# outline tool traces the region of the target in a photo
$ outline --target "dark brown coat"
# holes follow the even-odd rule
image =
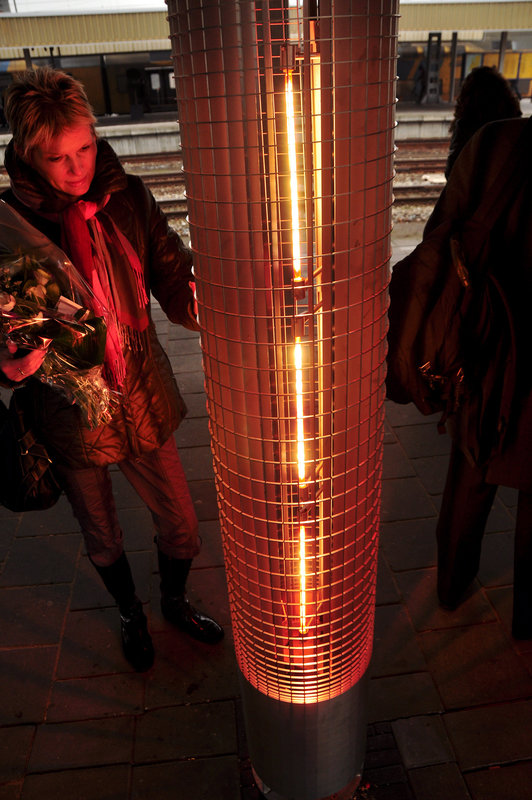
[[[483,196],[495,182],[508,154],[516,145],[526,123],[523,118],[487,124],[467,144],[454,165],[447,184],[425,228],[423,241],[407,259],[422,264],[423,283],[413,284],[399,278],[402,269],[397,271],[398,280],[391,282],[390,376],[388,382],[388,396],[401,403],[414,399],[408,385],[408,366],[411,362],[411,349],[420,315],[442,263],[440,256],[445,248],[451,231],[460,230],[473,215]],[[516,341],[516,359],[517,381],[512,407],[512,413],[503,449],[488,460],[485,477],[490,482],[532,491],[532,387],[529,348],[532,284],[532,237],[530,219],[532,212],[532,187],[530,159],[523,157],[523,168],[516,181],[505,211],[497,223],[487,230],[481,226],[464,241],[466,262],[469,251],[489,253],[490,267],[503,288],[509,304]],[[452,432],[460,445],[461,417],[468,413],[467,403],[452,426]]]

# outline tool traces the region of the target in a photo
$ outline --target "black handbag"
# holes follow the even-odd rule
[[[15,512],[43,510],[55,505],[62,491],[53,472],[53,465],[44,445],[37,441],[31,427],[25,423],[25,413],[17,402],[16,392],[13,392],[9,408],[0,400],[0,504]]]

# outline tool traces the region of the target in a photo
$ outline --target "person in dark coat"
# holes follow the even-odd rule
[[[139,672],[150,668],[154,655],[146,619],[134,585],[117,516],[108,468],[116,463],[149,508],[155,526],[161,585],[161,608],[165,618],[200,641],[215,643],[223,637],[223,630],[214,620],[198,612],[187,599],[185,585],[192,561],[199,551],[198,523],[173,436],[186,411],[173,376],[170,363],[157,338],[150,312],[149,293],[154,295],[171,321],[197,331],[191,253],[172,229],[141,179],[125,173],[110,145],[96,136],[93,113],[81,83],[60,71],[44,68],[20,73],[5,93],[5,111],[13,136],[6,150],[5,162],[12,186],[1,198],[64,251],[88,283],[101,307],[107,307],[104,378],[119,399],[110,419],[90,429],[76,404],[56,387],[31,377],[45,359],[46,351],[32,350],[21,357],[13,344],[0,353],[2,384],[17,388],[34,415],[35,426],[53,458],[58,477],[80,525],[89,558],[119,607],[124,654]]]
[[[530,297],[532,293],[532,230],[529,219],[532,196],[532,172],[526,154],[532,143],[532,125],[522,118],[488,123],[474,135],[457,158],[446,185],[424,230],[423,240],[408,257],[395,266],[390,286],[390,318],[387,393],[390,399],[403,403],[416,399],[419,392],[419,365],[414,363],[415,337],[443,264],[441,254],[446,251],[451,232],[461,231],[506,166],[508,154],[517,150],[522,167],[509,193],[505,210],[489,231],[480,224],[464,241],[466,265],[469,253],[482,251],[506,298],[511,328],[507,352],[489,364],[483,380],[494,383],[504,380],[507,368],[515,367],[515,381],[509,418],[505,422],[495,414],[481,430],[470,423],[478,412],[474,393],[466,395],[460,408],[447,422],[454,440],[437,528],[438,556],[438,594],[440,602],[446,609],[454,609],[467,597],[478,570],[484,529],[498,485],[519,489],[515,536],[513,615],[512,632],[516,639],[532,638],[532,377],[528,344],[530,333]],[[483,459],[474,460],[471,453],[483,453]]]
[[[468,74],[463,83],[456,101],[453,117],[450,127],[451,139],[445,171],[445,176],[448,178],[453,165],[462,149],[466,143],[476,131],[489,122],[503,119],[520,117],[522,113],[518,97],[508,81],[504,77],[495,67],[484,66],[475,68]]]

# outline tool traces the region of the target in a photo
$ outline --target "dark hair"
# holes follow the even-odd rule
[[[475,130],[490,121],[520,116],[521,112],[519,101],[514,91],[504,76],[493,67],[484,66],[475,68],[470,72],[464,81],[457,99],[454,113],[454,117],[449,130],[453,132],[456,127],[458,120],[464,120],[468,126]]]
[[[4,112],[12,133],[15,146],[20,156],[26,161],[30,160],[32,150],[37,146],[45,145],[62,132],[84,121],[93,126],[96,120],[83,86],[79,81],[64,72],[47,67],[43,67],[16,73],[11,85],[7,88],[4,98]]]
[[[464,81],[457,99],[453,119],[450,126],[451,138],[450,149],[445,170],[447,178],[456,159],[464,146],[474,133],[485,124],[498,120],[517,117],[521,116],[520,102],[509,83],[495,67],[484,66],[475,68],[470,72]]]

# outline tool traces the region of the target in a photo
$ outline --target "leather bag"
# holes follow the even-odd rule
[[[15,512],[42,510],[52,507],[57,501],[61,493],[61,489],[54,475],[52,462],[44,445],[37,441],[31,428],[25,421],[25,413],[17,402],[16,392],[13,392],[9,408],[0,399],[0,504]]]
[[[447,419],[460,411],[459,419],[449,420],[459,425],[464,448],[474,463],[481,464],[503,446],[514,395],[516,372],[516,350],[513,321],[506,296],[492,269],[497,257],[490,241],[491,231],[509,204],[525,162],[524,154],[532,127],[532,120],[527,124],[515,149],[508,157],[497,178],[471,218],[456,228],[447,220],[428,234],[413,252],[394,268],[390,288],[388,375],[386,381],[388,398],[399,403],[413,402],[423,414],[441,413],[440,430],[444,430]]]

